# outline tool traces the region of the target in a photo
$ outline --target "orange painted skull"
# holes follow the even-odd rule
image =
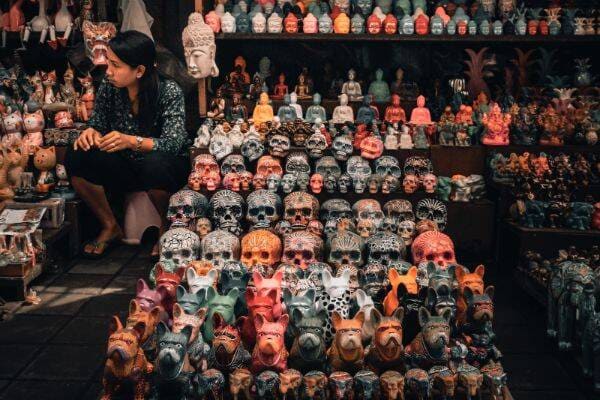
[[[242,251],[241,258],[242,263],[251,269],[258,264],[264,265],[273,266],[280,260],[282,247],[281,242],[278,236],[267,230],[259,229],[246,234],[242,239],[241,244]]]
[[[283,169],[282,169],[280,160],[270,156],[266,155],[259,158],[257,165],[256,173],[266,177],[272,174],[276,174],[281,178],[283,174]]]
[[[383,154],[384,145],[382,141],[379,137],[373,136],[368,136],[361,141],[360,146],[361,152],[361,156],[366,159],[369,159],[373,160],[378,158]]]

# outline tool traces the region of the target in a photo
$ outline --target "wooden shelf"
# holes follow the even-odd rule
[[[556,44],[600,44],[600,35],[537,35],[533,36],[501,35],[404,35],[396,34],[392,35],[380,34],[376,35],[366,34],[312,34],[298,33],[294,34],[284,33],[218,33],[215,38],[218,42],[247,40],[260,41],[307,41],[321,42],[325,41],[338,42],[380,42],[425,43],[488,43],[501,44],[526,43],[551,45]]]
[[[567,236],[587,238],[591,237],[600,239],[600,231],[596,230],[580,230],[561,228],[532,228],[526,227],[519,225],[515,222],[511,221],[506,221],[506,225],[520,236],[525,235],[546,235]]]

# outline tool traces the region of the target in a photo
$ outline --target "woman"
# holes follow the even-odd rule
[[[82,132],[67,155],[65,163],[74,188],[100,221],[102,228],[96,239],[86,244],[83,250],[85,255],[94,258],[102,257],[111,245],[119,242],[123,235],[107,200],[106,191],[119,192],[146,191],[163,220],[162,234],[170,194],[178,190],[185,184],[190,161],[182,154],[188,137],[184,128],[185,116],[183,92],[176,83],[159,75],[155,65],[156,52],[153,41],[145,35],[136,31],[128,31],[119,34],[109,42],[107,53],[108,65],[105,78],[98,89],[93,112],[88,124],[89,128]]]

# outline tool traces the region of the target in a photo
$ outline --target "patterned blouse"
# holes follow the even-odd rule
[[[185,129],[185,113],[184,96],[182,90],[174,81],[166,79],[160,79],[158,105],[153,132],[141,132],[137,119],[132,113],[130,100],[126,89],[121,89],[114,86],[105,78],[100,85],[96,94],[94,108],[91,116],[88,125],[104,135],[114,130],[127,134],[154,138],[153,150],[165,152],[176,155],[181,155],[187,140],[187,133]],[[129,156],[136,157],[137,153],[127,150]]]

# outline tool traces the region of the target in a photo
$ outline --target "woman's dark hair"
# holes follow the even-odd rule
[[[141,32],[133,31],[119,32],[113,39],[109,41],[109,47],[115,53],[118,58],[131,67],[135,68],[141,65],[145,66],[145,71],[139,82],[139,89],[138,96],[139,106],[137,118],[139,126],[143,133],[152,136],[152,132],[158,105],[160,77],[156,65],[156,50],[155,45],[151,38]]]

